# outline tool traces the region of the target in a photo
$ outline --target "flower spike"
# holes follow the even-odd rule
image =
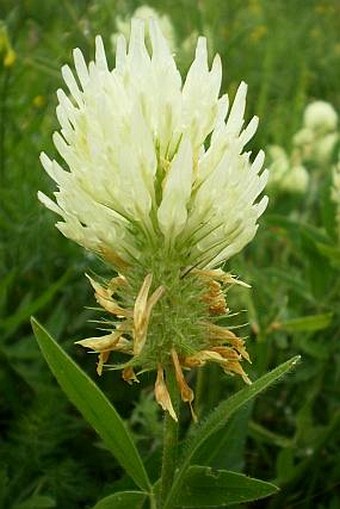
[[[264,152],[253,155],[244,148],[255,134],[258,123],[257,116],[245,122],[247,85],[243,82],[239,85],[233,103],[220,92],[222,80],[222,62],[217,54],[209,66],[206,38],[199,37],[193,62],[183,80],[176,65],[170,45],[164,36],[156,19],[133,18],[129,37],[116,37],[116,64],[109,69],[102,37],[96,37],[94,60],[88,64],[78,47],[74,51],[74,67],[66,65],[61,69],[66,88],[57,92],[58,104],[56,112],[60,128],[52,137],[59,156],[58,160],[41,153],[41,164],[57,186],[53,200],[39,191],[38,199],[61,218],[55,225],[62,234],[101,258],[117,276],[101,283],[87,276],[104,315],[101,320],[103,335],[81,340],[78,344],[98,354],[97,374],[101,375],[105,367],[122,370],[122,377],[127,383],[138,382],[136,373],[156,370],[155,395],[159,405],[178,421],[166,383],[167,369],[174,369],[181,399],[190,405],[192,416],[196,420],[192,407],[194,392],[186,382],[184,371],[212,362],[219,364],[225,373],[240,375],[247,384],[250,380],[240,364],[244,360],[251,362],[244,341],[217,321],[228,316],[227,292],[234,284],[249,287],[230,274],[225,273],[220,266],[245,247],[255,237],[259,219],[268,204],[263,193],[269,174],[263,169]],[[129,359],[110,364],[108,359],[116,353]]]

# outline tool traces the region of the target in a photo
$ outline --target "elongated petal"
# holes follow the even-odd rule
[[[163,233],[168,240],[171,236],[173,240],[182,231],[187,219],[187,206],[191,193],[193,166],[191,145],[189,139],[184,139],[181,144],[178,152],[169,169],[164,183],[163,192],[163,198],[158,210],[158,222]]]

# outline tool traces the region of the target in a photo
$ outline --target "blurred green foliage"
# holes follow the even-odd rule
[[[130,485],[102,445],[57,388],[35,344],[28,320],[34,313],[82,366],[94,375],[94,359],[72,345],[73,341],[92,334],[93,298],[83,275],[85,270],[104,270],[100,263],[63,238],[53,226],[56,219],[37,202],[36,190],[53,191],[38,161],[40,150],[54,154],[50,135],[57,126],[55,90],[62,85],[60,67],[72,60],[72,49],[78,45],[90,59],[95,35],[102,33],[110,56],[110,37],[117,27],[117,16],[126,20],[142,2],[131,0],[74,1],[2,0],[0,7],[0,321],[0,507],[7,509],[30,509],[54,507],[68,509],[91,507],[99,498]],[[220,468],[231,468],[259,478],[276,481],[281,488],[279,495],[248,507],[275,509],[338,509],[340,498],[336,491],[340,480],[340,353],[339,342],[340,250],[335,225],[335,205],[330,201],[331,167],[314,172],[314,184],[304,196],[281,195],[272,200],[254,243],[231,261],[230,268],[254,288],[230,291],[230,309],[248,309],[234,320],[250,324],[245,330],[253,359],[252,374],[253,379],[298,352],[304,359],[296,373],[234,417],[228,428],[214,436],[206,452],[210,464]],[[293,134],[299,129],[304,108],[313,98],[328,101],[340,112],[340,6],[338,0],[233,0],[222,2],[215,0],[150,0],[148,5],[169,16],[175,29],[177,61],[185,72],[195,51],[187,36],[203,33],[208,36],[211,52],[220,52],[224,67],[224,88],[232,97],[241,79],[249,83],[248,118],[257,113],[261,120],[253,149],[276,143],[289,150]],[[152,476],[159,468],[161,419],[150,393],[151,377],[144,380],[141,387],[131,388],[110,372],[97,381],[130,425]],[[211,367],[198,374],[197,401],[202,415],[238,385]]]

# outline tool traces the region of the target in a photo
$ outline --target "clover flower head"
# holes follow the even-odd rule
[[[294,154],[294,159],[299,159],[298,163],[305,162],[310,163],[317,166],[326,167],[333,161],[334,151],[339,140],[339,134],[337,130],[338,118],[337,113],[331,104],[324,101],[314,101],[307,106],[304,112],[303,121],[303,127],[293,136]]]
[[[155,20],[159,27],[163,35],[166,39],[168,45],[173,52],[177,51],[176,36],[175,30],[170,18],[165,14],[161,14],[151,7],[149,5],[143,4],[134,11],[132,18],[142,20],[147,23],[151,19]],[[117,16],[115,21],[117,29],[117,33],[115,33],[110,37],[114,48],[116,47],[118,35],[120,34],[124,35],[125,39],[129,39],[131,28],[131,17],[125,17]],[[148,49],[150,46],[150,41],[148,32],[146,32],[145,42]]]
[[[298,160],[294,162],[294,155],[288,155],[283,148],[277,145],[270,145],[267,151],[271,163],[269,167],[270,177],[268,184],[270,188],[289,193],[297,194],[304,194],[307,190],[309,183],[309,174],[306,168]]]
[[[132,19],[129,45],[121,34],[117,40],[115,67],[109,70],[102,39],[96,38],[95,60],[87,65],[79,49],[74,50],[75,72],[65,65],[62,72],[68,93],[58,89],[57,115],[61,128],[52,138],[65,167],[43,153],[40,159],[46,171],[58,186],[54,201],[39,191],[41,202],[64,219],[55,225],[63,234],[110,263],[120,275],[102,283],[90,278],[97,301],[112,318],[108,335],[83,340],[79,343],[99,353],[98,373],[102,371],[112,351],[119,351],[132,357],[122,367],[124,380],[136,381],[135,368],[157,371],[155,392],[158,402],[175,418],[166,383],[166,371],[170,365],[174,369],[183,400],[191,404],[194,394],[186,383],[182,370],[216,361],[226,372],[239,374],[248,382],[248,378],[240,364],[242,358],[249,359],[242,339],[215,323],[215,318],[227,314],[225,290],[239,281],[217,268],[251,241],[258,227],[257,222],[267,205],[267,197],[260,198],[268,178],[267,171],[262,171],[264,156],[262,150],[254,158],[242,149],[256,132],[258,120],[255,116],[245,127],[244,120],[247,86],[241,82],[232,105],[226,95],[219,96],[223,68],[218,54],[209,68],[206,38],[199,37],[193,62],[183,82],[167,43],[156,21]],[[145,43],[146,26],[151,44],[149,51]]]
[[[281,179],[284,174],[289,171],[290,163],[289,158],[285,150],[281,146],[277,145],[269,145],[267,148],[267,153],[271,164],[269,169],[270,171],[269,183],[276,182]]]
[[[328,102],[319,100],[311,103],[307,106],[304,112],[304,116],[303,121],[305,127],[314,131],[317,133],[325,133],[333,131],[337,128],[338,118],[337,113],[332,105]]]
[[[309,173],[305,167],[300,164],[292,165],[288,173],[284,177],[281,182],[282,189],[290,193],[305,194],[308,188],[310,180]]]
[[[336,207],[336,215],[335,217],[337,229],[338,241],[340,244],[340,156],[339,154],[338,162],[333,169],[332,177],[331,200],[335,203]]]
[[[310,148],[312,145],[315,138],[315,134],[313,130],[312,129],[307,127],[302,127],[293,137],[293,145],[302,149],[306,151],[306,147],[311,150]]]

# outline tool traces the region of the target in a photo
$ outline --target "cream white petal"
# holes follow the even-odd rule
[[[237,147],[234,142],[233,148],[227,151],[216,166],[214,171],[207,177],[196,193],[188,220],[189,227],[185,229],[187,234],[191,231],[197,229],[197,234],[192,239],[192,243],[196,239],[197,243],[192,251],[193,261],[212,266],[221,262],[239,251],[252,239],[256,232],[256,223],[260,213],[265,207],[265,202],[262,203],[261,210],[257,211],[257,206],[254,202],[263,190],[269,176],[266,171],[259,175],[264,159],[263,152],[259,153],[252,164],[249,161],[249,153],[239,157]]]
[[[105,50],[102,38],[98,35],[95,40],[95,61],[97,68],[101,70],[101,71],[108,72],[108,68]]]
[[[64,236],[74,241],[79,244],[85,248],[95,252],[100,249],[100,242],[97,236],[90,228],[82,226],[75,218],[73,222],[69,218],[67,222],[57,222],[56,227]]]
[[[145,45],[144,30],[145,25],[143,21],[137,18],[133,18],[131,21],[131,29],[129,45],[128,50],[128,60],[130,67],[131,73],[136,75],[141,74],[149,67],[150,63],[150,57],[148,53]]]
[[[247,87],[246,83],[242,82],[241,83],[238,88],[231,108],[228,116],[227,123],[227,130],[228,134],[232,134],[238,136],[243,125],[244,121],[244,117],[246,102]]]
[[[61,70],[63,78],[69,90],[71,95],[77,103],[79,107],[83,104],[83,100],[82,93],[79,88],[79,86],[76,81],[74,76],[69,66],[65,65],[66,66],[63,66]]]
[[[115,67],[118,72],[123,72],[125,68],[126,63],[127,51],[126,39],[123,35],[119,35],[117,39],[116,48],[116,61],[115,63],[116,67]]]
[[[218,113],[218,95],[221,83],[222,73],[221,61],[218,55],[215,58],[210,72],[208,67],[207,40],[203,37],[199,37],[197,45],[195,58],[189,70],[183,86],[183,130],[190,136],[194,149],[200,146],[212,130],[215,124]]]
[[[154,129],[155,138],[159,141],[160,156],[171,159],[181,134],[182,96],[181,92],[182,80],[166,41],[157,24],[152,20],[150,20],[150,33],[152,49],[151,68],[151,84],[153,89],[149,93],[148,98],[150,111],[151,123]]]
[[[197,80],[204,76],[208,73],[208,61],[207,42],[205,37],[199,37],[198,40],[195,52],[195,58],[189,69],[185,82],[183,89],[183,92],[189,94],[190,90],[194,90],[197,89]]]
[[[168,242],[175,239],[183,229],[187,219],[187,204],[191,194],[193,166],[193,158],[191,144],[188,139],[184,139],[181,143],[178,152],[171,165],[165,178],[162,195],[163,197],[157,213],[158,221],[161,230]]]
[[[156,65],[160,65],[162,66],[166,65],[170,65],[177,74],[178,72],[174,60],[172,56],[170,48],[165,38],[160,29],[159,25],[151,18],[149,22],[149,30],[151,42],[152,50],[152,60]]]
[[[74,139],[74,131],[77,126],[77,119],[79,115],[79,110],[75,108],[70,99],[68,98],[63,90],[59,89],[57,92],[57,95],[59,103],[56,110],[57,117],[61,127],[61,133],[66,140],[70,143],[72,143]]]
[[[217,107],[216,122],[214,128],[214,130],[212,134],[212,141],[216,132],[216,135],[223,126],[224,126],[226,117],[229,109],[229,99],[227,94],[224,94],[219,100],[218,98]]]
[[[240,136],[243,146],[247,144],[253,137],[256,131],[258,126],[259,120],[257,116],[254,116],[250,121],[246,127],[242,132]]]
[[[70,173],[63,170],[61,166],[54,160],[50,160],[45,153],[41,153],[40,160],[44,168],[48,174],[58,185],[67,187],[70,180]]]
[[[80,49],[79,48],[75,48],[73,52],[73,56],[75,67],[82,89],[84,90],[89,80],[89,77],[88,68],[85,61],[84,57]]]
[[[40,191],[39,190],[37,195],[40,202],[46,207],[52,211],[60,215],[64,214],[63,213],[62,209],[52,200],[46,195]]]

